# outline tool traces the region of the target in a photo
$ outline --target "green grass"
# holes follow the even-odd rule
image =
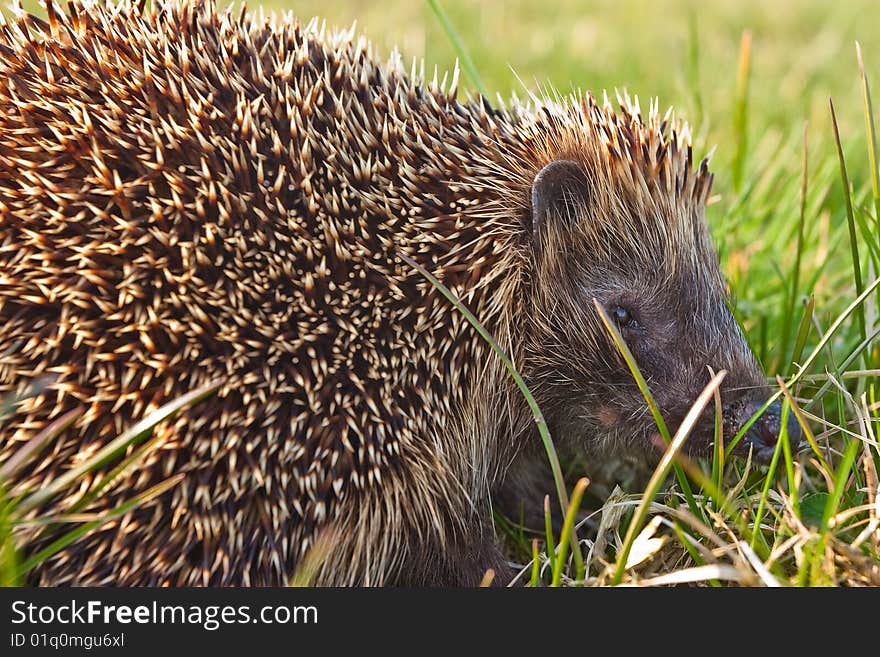
[[[749,0],[735,3],[557,0],[553,2],[463,0],[419,3],[406,0],[320,2],[305,0],[292,5],[299,17],[320,15],[339,27],[354,23],[386,54],[396,45],[406,58],[425,58],[427,71],[451,69],[459,51],[466,51],[473,66],[464,66],[463,88],[485,87],[485,96],[504,99],[551,86],[561,91],[626,88],[644,101],[655,95],[691,122],[697,157],[718,146],[711,165],[716,177],[708,217],[735,302],[734,311],[771,381],[782,375],[788,386],[778,390],[810,439],[811,448],[799,454],[782,435],[770,469],[729,457],[719,448],[712,463],[690,463],[670,451],[648,486],[616,489],[613,477],[603,482],[585,465],[593,484],[572,494],[563,535],[576,530],[585,563],[571,558],[570,543],[553,534],[552,523],[530,528],[515,520],[501,519],[512,559],[522,564],[519,583],[601,585],[616,583],[655,585],[683,582],[754,585],[880,585],[880,509],[877,504],[880,403],[877,276],[880,271],[880,177],[876,163],[877,119],[870,100],[880,78],[880,26],[873,1],[864,0],[842,3]],[[0,505],[0,579],[15,582],[23,567],[12,546],[12,530],[17,526],[16,499]],[[570,486],[581,479],[583,464],[562,464]],[[287,9],[287,3],[265,0],[266,9]],[[582,494],[589,510],[573,516]],[[674,465],[678,476],[660,488]]]
[[[66,413],[20,447],[0,468],[0,586],[24,585],[28,573],[43,562],[96,529],[162,494],[180,482],[182,474],[173,475],[137,495],[124,500],[108,510],[103,505],[100,512],[90,512],[90,504],[108,494],[161,445],[161,435],[153,439],[154,429],[182,410],[197,403],[217,390],[222,382],[216,381],[187,393],[155,410],[93,454],[77,463],[72,463],[64,473],[36,487],[19,481],[13,490],[7,490],[5,482],[16,482],[16,472],[34,461],[49,445],[66,431],[75,431],[71,427],[83,412],[83,408],[76,408]],[[28,393],[19,397],[0,400],[1,409],[11,410],[19,403],[36,398],[36,403],[48,403],[39,387],[33,387]],[[18,555],[19,545],[38,546],[25,560]],[[102,468],[109,464],[115,464],[108,474],[101,475]],[[6,413],[0,410],[0,429]]]

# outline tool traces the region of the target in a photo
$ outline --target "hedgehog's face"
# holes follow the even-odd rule
[[[675,431],[714,371],[727,370],[721,390],[725,438],[727,442],[770,395],[765,378],[728,306],[727,293],[699,203],[636,204],[607,184],[591,189],[583,165],[565,159],[546,166],[535,179],[532,190],[531,245],[534,250],[530,311],[532,329],[526,349],[526,373],[552,429],[559,438],[599,452],[653,453],[659,441],[658,431],[643,397],[619,351],[600,319],[594,299],[605,309],[629,347],[671,432]],[[771,455],[779,432],[780,410],[777,402],[746,433],[740,452],[752,447],[760,460]],[[708,454],[713,441],[714,409],[711,404],[688,440],[688,451]],[[788,433],[796,442],[800,432],[792,416]]]

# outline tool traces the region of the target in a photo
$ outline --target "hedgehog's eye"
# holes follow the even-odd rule
[[[610,310],[610,315],[620,328],[634,329],[639,327],[639,325],[629,310],[620,306],[613,306]]]

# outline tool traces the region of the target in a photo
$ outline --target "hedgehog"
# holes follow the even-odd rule
[[[12,485],[39,487],[160,406],[214,380],[217,392],[154,430],[159,447],[91,509],[109,509],[179,472],[180,484],[72,544],[29,574],[35,585],[285,585],[322,537],[331,537],[313,578],[320,585],[475,585],[490,567],[500,584],[513,572],[494,533],[493,500],[517,498],[516,484],[545,463],[533,415],[502,361],[457,308],[411,262],[427,270],[471,310],[513,362],[541,408],[558,447],[598,462],[624,453],[656,458],[656,426],[593,301],[604,307],[634,355],[669,426],[676,427],[714,371],[728,372],[721,388],[725,437],[729,439],[769,396],[765,378],[735,319],[704,213],[713,178],[705,159],[695,164],[688,126],[652,102],[644,115],[635,96],[598,100],[590,93],[498,102],[458,91],[458,71],[428,80],[417,61],[408,69],[396,51],[385,61],[354,31],[218,8],[214,0],[161,0],[156,3],[69,1],[66,11],[47,0],[45,20],[16,6],[0,33],[0,397],[23,393],[37,377],[50,377],[43,392],[20,403],[0,427],[0,462],[70,409],[83,409],[74,425]],[[778,401],[749,430],[737,449],[761,459],[773,451],[781,421]],[[697,455],[711,449],[713,417],[706,415],[692,432],[687,448]],[[61,513],[73,500],[53,501]]]

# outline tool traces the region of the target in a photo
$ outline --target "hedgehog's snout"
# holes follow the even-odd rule
[[[781,432],[782,414],[782,403],[778,399],[755,421],[745,434],[742,442],[745,449],[752,448],[753,458],[761,462],[769,462],[775,449]],[[738,406],[732,414],[735,422],[734,431],[730,438],[758,411],[763,404],[763,400],[755,400]],[[797,450],[802,438],[802,431],[793,412],[789,412],[786,424],[787,433],[790,444]]]

